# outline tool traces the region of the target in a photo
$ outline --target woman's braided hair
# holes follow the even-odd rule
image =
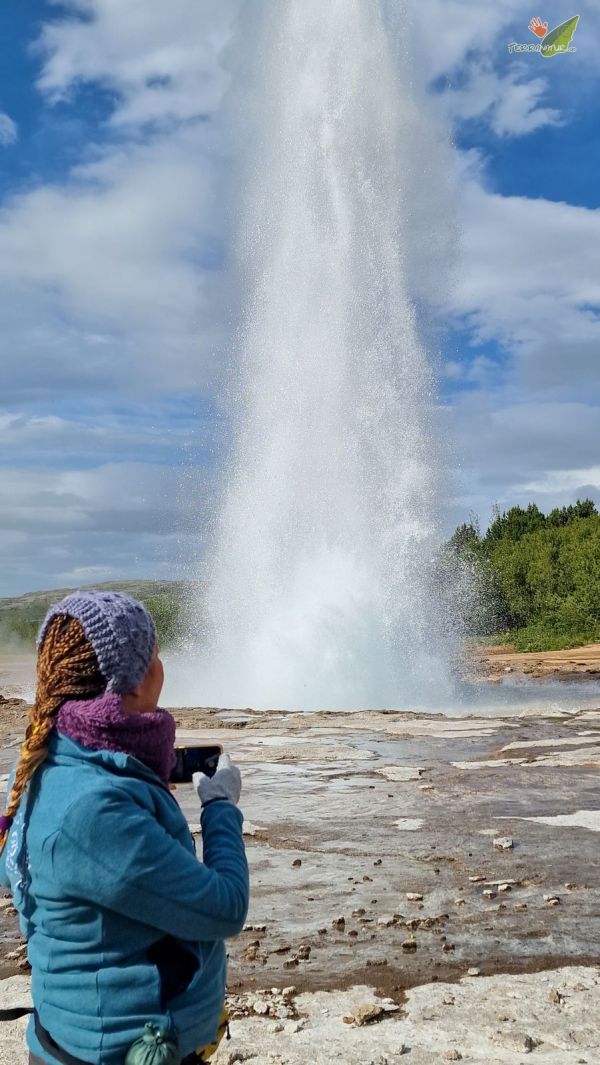
[[[22,797],[36,769],[46,758],[49,739],[59,707],[68,699],[94,698],[105,691],[107,682],[100,670],[95,652],[78,620],[66,615],[57,615],[51,620],[38,653],[36,672],[36,691],[34,704],[31,708],[12,787],[3,815],[10,820],[15,816]],[[0,853],[6,842],[9,830],[0,831]]]

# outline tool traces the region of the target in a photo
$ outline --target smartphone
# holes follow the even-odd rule
[[[170,782],[175,784],[192,782],[194,772],[201,772],[210,778],[215,774],[219,758],[222,752],[222,747],[218,745],[205,746],[175,746],[177,760],[170,776]]]

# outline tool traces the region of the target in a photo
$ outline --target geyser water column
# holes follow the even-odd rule
[[[445,628],[431,575],[437,553],[440,473],[433,423],[434,390],[431,370],[418,337],[410,285],[415,163],[412,154],[422,116],[404,87],[378,0],[289,0],[261,6],[263,23],[251,60],[253,81],[237,102],[239,127],[245,130],[235,241],[236,270],[242,305],[234,352],[233,401],[234,446],[224,475],[225,490],[209,558],[210,585],[199,612],[209,615],[210,639],[195,670],[194,699],[204,705],[305,709],[440,706],[449,693]]]

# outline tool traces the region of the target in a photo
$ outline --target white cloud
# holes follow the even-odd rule
[[[216,57],[229,38],[238,3],[224,0],[172,0],[167,4],[149,3],[145,0],[130,0],[126,3],[117,3],[113,0],[64,0],[67,17],[43,24],[37,47],[45,62],[37,85],[54,100],[63,98],[80,83],[97,82],[116,92],[119,97],[110,121],[114,126],[139,125],[148,122],[183,120],[213,112],[227,85],[227,76]]]
[[[539,105],[548,90],[548,79],[541,77],[531,77],[531,72],[521,67],[512,68],[507,75],[501,75],[494,69],[491,60],[470,63],[464,85],[459,89],[450,89],[442,96],[450,118],[464,120],[476,118],[487,119],[493,131],[499,136],[511,135],[522,136],[548,125],[558,125],[563,121],[559,110]]]
[[[18,134],[17,127],[14,121],[6,114],[0,111],[0,146],[6,146],[12,144],[17,140]]]
[[[179,472],[172,466],[116,461],[92,469],[58,470],[52,467],[33,469],[17,466],[0,470],[0,540],[4,569],[4,595],[51,585],[65,586],[83,580],[84,571],[92,572],[91,580],[131,576],[167,578],[195,571],[186,570],[196,553],[196,542],[208,517],[213,501],[213,484],[206,470],[191,467],[186,471],[184,491]]]

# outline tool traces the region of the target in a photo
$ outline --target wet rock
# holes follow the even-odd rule
[[[417,902],[422,901],[423,895],[419,893],[413,892],[406,893],[406,900],[413,902]]]
[[[514,842],[512,838],[508,837],[498,837],[493,840],[493,845],[495,849],[502,850],[510,850],[514,848]]]

